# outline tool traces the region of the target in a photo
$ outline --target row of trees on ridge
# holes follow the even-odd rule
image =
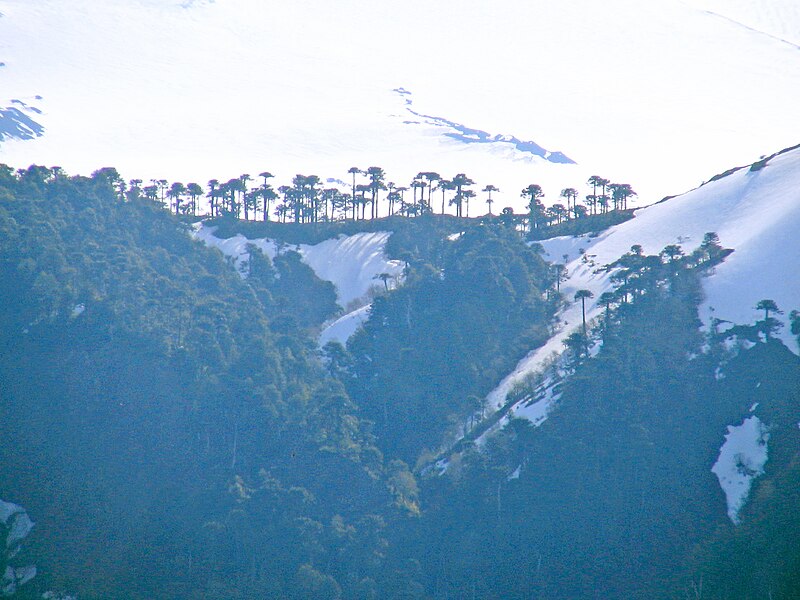
[[[176,214],[198,215],[202,198],[207,199],[208,215],[268,221],[274,218],[280,222],[313,223],[341,220],[364,220],[396,215],[413,217],[428,213],[446,214],[448,207],[454,207],[456,217],[469,217],[469,204],[478,197],[474,180],[462,172],[449,179],[433,171],[419,172],[407,186],[388,181],[384,168],[373,166],[366,169],[351,167],[348,171],[351,182],[327,186],[319,176],[296,174],[289,185],[273,186],[274,175],[268,171],[260,172],[257,180],[247,174],[224,181],[213,179],[208,181],[205,189],[195,181],[187,184],[152,178],[147,186],[142,179],[133,179],[127,185],[114,169],[105,169],[121,196],[130,200],[145,199],[161,203]],[[629,184],[612,182],[594,174],[586,183],[592,189],[581,201],[579,190],[565,187],[558,196],[564,202],[557,202],[548,207],[544,205],[545,192],[539,184],[530,184],[520,191],[520,196],[528,201],[526,206],[529,229],[536,229],[592,215],[627,209],[628,200],[637,194]],[[481,189],[489,216],[493,216],[494,193],[501,191],[495,184],[487,184]],[[502,215],[514,215],[512,208],[503,208]]]

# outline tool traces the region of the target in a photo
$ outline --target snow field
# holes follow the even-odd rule
[[[403,266],[401,261],[386,259],[384,249],[391,232],[372,232],[332,238],[315,245],[288,245],[287,248],[299,252],[304,262],[310,266],[319,278],[333,283],[336,287],[338,304],[345,308],[352,303],[365,298],[372,287],[385,285],[377,276],[386,273],[396,283],[402,276]],[[265,238],[249,239],[240,234],[224,239],[214,236],[215,228],[199,223],[194,227],[193,236],[208,246],[216,247],[226,256],[233,257],[238,272],[243,277],[247,276],[248,244],[253,244],[273,260],[278,249],[274,241]],[[332,340],[344,343],[368,317],[369,305],[359,307],[338,319],[325,328],[320,337],[321,346]]]
[[[40,139],[0,143],[0,161],[22,168],[31,164],[60,165],[70,173],[89,173],[102,166],[116,166],[124,177],[203,183],[212,177],[224,179],[268,169],[283,183],[299,172],[346,179],[349,166],[381,165],[395,182],[405,186],[418,171],[435,170],[448,177],[464,171],[481,186],[492,183],[501,188],[494,207],[525,207],[518,191],[531,182],[542,185],[551,204],[562,187],[581,187],[591,173],[632,184],[646,204],[695,185],[710,172],[755,159],[760,152],[792,144],[800,123],[795,105],[800,86],[800,56],[792,45],[775,38],[790,36],[797,43],[797,7],[793,1],[665,0],[656,4],[626,0],[554,2],[511,1],[500,4],[410,1],[369,6],[350,0],[333,4],[317,0],[302,2],[131,0],[123,2],[52,0],[0,0],[0,109],[19,98],[44,112],[36,117],[46,130]],[[401,86],[413,92],[415,110],[496,134],[512,135],[567,154],[579,165],[555,165],[514,150],[511,144],[462,144],[446,136],[447,129],[417,122],[392,90]],[[483,197],[471,207],[475,215],[486,211]],[[480,43],[463,38],[470,31]]]
[[[566,263],[568,278],[561,286],[562,293],[571,302],[558,316],[559,325],[551,338],[520,361],[512,373],[506,376],[485,400],[485,408],[491,413],[504,405],[510,391],[522,381],[544,371],[546,366],[558,364],[557,356],[563,352],[563,340],[582,325],[581,303],[571,301],[576,291],[584,288],[593,292],[594,298],[585,305],[587,322],[598,318],[604,309],[596,301],[602,293],[613,289],[609,273],[602,268],[630,250],[634,244],[640,244],[646,254],[656,254],[668,244],[680,244],[687,254],[700,244],[705,232],[717,232],[723,247],[735,249],[703,282],[706,297],[699,312],[707,327],[712,316],[736,323],[751,323],[763,316],[754,307],[762,298],[772,298],[785,312],[800,307],[800,277],[795,276],[800,247],[800,148],[772,158],[764,168],[755,171],[745,168],[680,196],[637,211],[634,219],[611,228],[594,237],[589,235],[555,238],[541,242],[550,261]],[[766,457],[766,438],[759,420],[752,416],[739,428],[731,428],[715,469],[728,499],[729,516],[736,522],[738,511],[745,502],[751,481],[759,474]],[[498,423],[481,437],[478,442],[514,417],[528,418],[534,425],[541,425],[560,396],[555,392],[556,378],[546,376],[534,403],[527,397],[516,403]],[[732,472],[730,455],[744,456],[747,475]],[[786,326],[778,334],[789,348],[797,353],[797,344]],[[753,451],[753,438],[758,429],[761,441]]]

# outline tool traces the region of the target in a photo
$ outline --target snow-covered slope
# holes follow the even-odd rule
[[[300,253],[304,262],[311,267],[319,278],[331,282],[336,286],[338,304],[346,309],[351,303],[368,302],[366,297],[371,287],[385,285],[379,276],[386,273],[389,277],[386,284],[396,285],[403,272],[402,262],[388,259],[383,251],[391,233],[387,232],[360,233],[350,236],[341,235],[314,245],[291,245],[286,247]],[[229,238],[219,238],[214,235],[216,228],[199,223],[194,230],[194,237],[209,246],[216,247],[225,255],[233,258],[240,274],[244,277],[248,274],[248,244],[253,244],[272,259],[278,250],[274,241],[263,238],[249,239],[240,234]],[[334,339],[343,343],[368,316],[368,306],[362,305],[354,308],[323,331],[320,339],[322,344]]]
[[[347,180],[348,167],[382,165],[390,179],[405,186],[418,171],[437,171],[448,177],[463,171],[483,186],[491,183],[501,188],[494,207],[523,206],[518,190],[530,183],[541,183],[552,203],[563,186],[581,188],[591,173],[631,183],[645,204],[698,184],[707,173],[752,160],[770,148],[788,146],[800,125],[796,102],[800,87],[800,52],[776,37],[787,38],[791,24],[793,0],[744,2],[662,0],[658,4],[628,0],[551,2],[519,0],[497,3],[409,0],[401,3],[323,2],[260,2],[256,0],[83,0],[0,0],[0,132],[29,139],[0,140],[0,161],[20,168],[32,163],[63,166],[70,173],[88,173],[101,166],[116,166],[125,177],[202,183],[270,170],[280,186],[298,172]],[[394,90],[400,86],[413,93],[413,111],[436,119],[415,117]],[[578,165],[553,163],[552,151],[561,151]],[[743,16],[729,7],[757,7]],[[487,134],[480,144],[468,130]],[[527,149],[546,149],[540,157]],[[471,210],[486,210],[482,200]]]
[[[577,290],[589,289],[595,297],[587,306],[587,319],[597,318],[603,310],[596,301],[602,293],[612,289],[609,272],[603,268],[639,243],[646,254],[656,254],[668,244],[679,244],[688,252],[699,246],[705,232],[717,232],[723,246],[735,250],[703,282],[706,298],[701,308],[701,317],[708,326],[712,317],[735,323],[751,323],[763,316],[754,308],[760,299],[772,298],[783,310],[800,309],[800,277],[796,276],[800,248],[800,147],[774,155],[764,164],[744,167],[685,194],[637,211],[634,219],[610,229],[596,237],[586,236],[554,238],[543,242],[548,258],[556,263],[566,259],[568,279],[560,286],[566,298],[572,298]],[[519,383],[538,374],[542,380],[534,396],[516,401],[499,421],[479,438],[479,443],[508,422],[511,416],[528,419],[536,426],[543,422],[559,397],[559,382],[563,373],[556,356],[563,351],[563,340],[581,326],[581,303],[575,301],[560,314],[562,326],[544,346],[533,351],[488,395],[485,405],[490,412],[506,405],[508,393]],[[747,499],[753,480],[761,474],[768,455],[766,426],[753,414],[739,424],[729,426],[718,460],[712,467],[726,496],[729,518],[738,524],[738,514]],[[779,334],[788,347],[797,353],[797,345],[787,326]]]
[[[705,232],[717,232],[723,246],[735,250],[704,282],[706,298],[701,308],[701,316],[708,325],[712,317],[736,323],[752,323],[760,316],[754,307],[760,299],[771,298],[785,311],[800,307],[800,277],[796,276],[800,245],[800,148],[774,156],[763,168],[756,170],[745,167],[685,194],[637,211],[635,219],[609,229],[596,237],[586,236],[554,238],[543,242],[549,261],[561,262],[566,254],[568,279],[560,287],[566,298],[572,298],[577,290],[588,289],[594,293],[594,299],[586,305],[588,319],[596,318],[602,311],[596,300],[602,293],[612,289],[610,274],[602,268],[630,250],[632,245],[640,243],[645,253],[656,254],[668,244],[679,244],[688,252],[699,246]],[[546,344],[530,353],[487,397],[486,405],[489,410],[495,410],[505,404],[508,393],[517,384],[552,362],[553,355],[562,352],[564,339],[579,327],[581,320],[581,303],[573,302],[560,316],[562,326]],[[526,399],[513,408],[511,413],[523,417],[530,411],[535,423],[541,422],[553,393],[543,395],[544,401],[530,407]],[[797,344],[785,326],[780,334],[788,347],[797,352]]]
[[[689,5],[706,11],[710,14],[728,20],[741,26],[796,46],[800,49],[800,5],[794,0],[771,0],[767,2],[755,2],[751,0],[686,0]]]

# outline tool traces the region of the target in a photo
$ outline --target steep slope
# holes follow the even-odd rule
[[[334,284],[339,305],[345,309],[354,303],[366,304],[368,293],[372,287],[384,287],[379,276],[386,275],[387,283],[392,280],[395,286],[402,273],[402,262],[386,258],[384,248],[391,233],[382,232],[360,233],[349,236],[342,235],[313,245],[300,244],[283,248],[295,250],[303,257],[303,261],[312,268],[319,278]],[[226,256],[234,259],[239,273],[246,277],[248,272],[249,244],[254,245],[272,260],[279,249],[274,241],[264,238],[249,239],[240,234],[227,238],[219,238],[215,235],[216,227],[200,224],[194,228],[194,237],[209,246],[217,248]],[[365,312],[362,306],[355,306],[352,317],[345,315],[342,319],[359,319]],[[323,343],[332,337],[339,339],[342,335],[323,334]]]
[[[686,0],[687,4],[719,17],[740,25],[753,31],[759,32],[800,48],[800,7],[792,0],[773,0],[769,2],[752,2],[745,0]]]
[[[187,226],[150,201],[127,201],[114,191],[112,171],[100,170],[91,177],[69,177],[41,166],[18,174],[0,168],[0,454],[0,530],[25,527],[25,521],[6,519],[17,504],[25,507],[37,525],[0,585],[5,589],[28,577],[24,565],[35,564],[39,575],[25,585],[34,598],[53,588],[84,597],[121,598],[257,597],[287,597],[291,590],[306,596],[315,582],[349,593],[381,565],[374,555],[385,543],[382,532],[392,497],[382,482],[382,458],[340,383],[332,379],[317,359],[315,342],[289,318],[298,306],[280,306],[293,275],[302,280],[310,269],[276,265],[277,281],[263,256],[251,265],[256,272],[246,281],[236,275],[220,254],[189,238]],[[352,562],[311,568],[305,548],[338,555],[358,535],[364,552]]]
[[[787,312],[800,304],[800,278],[793,277],[798,249],[797,232],[800,228],[800,204],[797,200],[797,190],[800,186],[800,149],[791,149],[752,166],[739,168],[692,191],[638,211],[634,219],[599,234],[550,239],[542,242],[547,257],[554,262],[566,261],[567,279],[560,288],[570,301],[577,290],[590,290],[595,298],[586,304],[586,320],[596,319],[604,309],[598,301],[601,294],[612,289],[611,272],[604,268],[638,244],[646,254],[656,254],[669,244],[681,245],[687,252],[700,245],[706,232],[717,232],[723,246],[735,250],[704,282],[705,299],[700,314],[707,326],[713,318],[735,323],[751,323],[760,315],[754,308],[760,299],[771,298]],[[581,302],[572,302],[560,315],[562,326],[546,344],[529,355],[487,398],[487,408],[496,409],[504,404],[510,390],[527,376],[540,370],[552,355],[562,351],[564,340],[581,324]],[[546,403],[532,410],[524,401],[511,410],[523,417],[526,411],[532,411],[534,421],[538,421],[546,410]],[[787,326],[778,333],[787,346],[796,351],[796,343]]]

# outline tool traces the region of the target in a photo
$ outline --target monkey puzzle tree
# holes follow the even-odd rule
[[[438,182],[437,186],[437,190],[440,190],[442,193],[442,203],[441,214],[445,213],[446,200],[445,196],[447,191],[455,189],[452,181],[442,178]]]
[[[474,181],[463,173],[459,173],[453,178],[452,183],[453,186],[456,191],[456,198],[457,216],[461,217],[461,204],[464,198],[463,195],[464,188],[474,185]]]
[[[209,192],[206,196],[209,198],[210,212],[210,216],[212,217],[216,216],[216,201],[219,196],[218,189],[220,182],[216,179],[211,179],[208,183]]]
[[[581,289],[576,292],[574,296],[574,301],[580,300],[582,307],[582,322],[583,334],[585,338],[587,333],[586,324],[585,305],[585,301],[594,297],[594,294],[590,290],[586,289]]]
[[[627,209],[627,202],[628,198],[638,195],[636,193],[629,184],[624,184],[612,183],[608,185],[608,187],[611,193],[615,211],[620,209],[625,210]]]
[[[186,192],[186,188],[183,183],[177,182],[173,182],[166,194],[166,196],[172,200],[176,215],[178,215],[181,209],[181,199],[182,195]]]
[[[203,191],[201,186],[195,182],[189,182],[186,187],[186,192],[190,196],[190,200],[191,204],[190,207],[192,215],[196,215],[197,207],[197,198],[202,195]]]
[[[431,208],[431,195],[434,188],[434,184],[440,180],[441,180],[441,174],[434,172],[420,172],[417,177],[423,177],[427,182],[428,195],[427,204],[427,208],[430,212]]]
[[[570,201],[572,201],[574,206],[578,196],[578,191],[573,188],[566,188],[561,190],[560,197],[565,198],[567,203],[567,208],[568,216],[571,210],[570,207]]]
[[[356,220],[357,216],[357,212],[356,193],[356,175],[363,173],[360,169],[356,167],[351,167],[348,171],[352,176],[352,188],[353,210],[353,220]]]
[[[544,196],[542,188],[537,184],[531,184],[522,190],[520,196],[529,199],[527,207],[529,212],[529,226],[531,230],[537,229],[541,227],[544,215],[544,207],[541,200]]]
[[[756,304],[755,309],[764,311],[764,318],[762,322],[762,326],[765,337],[769,340],[772,333],[784,325],[770,316],[770,313],[777,314],[784,314],[778,307],[775,301],[771,299],[762,299]]]
[[[494,202],[492,198],[492,192],[498,192],[500,191],[495,185],[489,184],[484,187],[482,191],[488,193],[488,196],[486,202],[488,206],[488,214],[492,216],[492,210],[491,206]]]
[[[381,167],[372,166],[367,169],[366,173],[369,177],[369,187],[371,195],[371,215],[372,219],[376,219],[378,216],[378,191],[387,189],[384,183],[385,175],[384,171]]]

